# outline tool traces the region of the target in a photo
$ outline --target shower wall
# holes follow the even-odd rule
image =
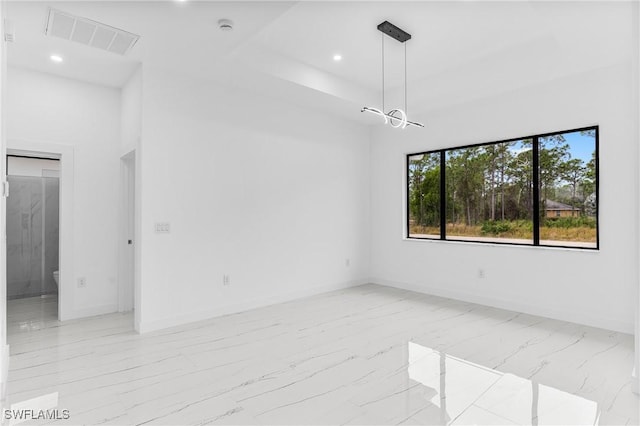
[[[7,228],[7,297],[11,299],[29,297],[57,293],[57,288],[53,279],[53,271],[58,270],[59,230],[59,179],[51,177],[8,176],[10,192],[7,202],[6,224]]]

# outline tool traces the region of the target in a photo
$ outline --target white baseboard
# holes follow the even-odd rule
[[[64,321],[95,316],[118,312],[118,304],[109,304],[107,305],[103,305],[85,308],[73,310],[67,317],[60,318]]]
[[[10,357],[10,345],[5,345],[0,348],[0,360],[1,364],[0,379],[0,400],[5,401],[7,396],[7,388],[8,376]]]
[[[140,333],[144,333],[195,322],[230,314],[246,311],[248,310],[285,302],[315,295],[365,284],[370,281],[363,279],[329,285],[314,287],[272,296],[265,298],[255,299],[245,302],[222,306],[213,309],[169,317],[148,321],[140,321],[136,329]]]
[[[619,320],[589,314],[588,312],[566,311],[560,311],[546,308],[517,301],[512,301],[489,297],[436,287],[425,284],[415,284],[399,282],[376,278],[371,278],[370,282],[376,284],[413,291],[420,293],[453,299],[517,312],[585,325],[610,330],[627,334],[634,334],[634,324]]]

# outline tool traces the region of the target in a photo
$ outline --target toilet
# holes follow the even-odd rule
[[[58,290],[59,280],[59,271],[54,271],[53,273],[53,277],[55,282],[56,288],[56,290]]]

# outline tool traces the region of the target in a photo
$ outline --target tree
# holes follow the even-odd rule
[[[582,160],[578,159],[570,159],[562,164],[561,173],[561,178],[568,183],[571,189],[571,193],[570,204],[574,207],[583,205],[577,196],[577,190],[584,179],[586,174],[586,169]]]
[[[595,150],[592,154],[591,159],[586,165],[585,170],[584,177],[582,181],[582,190],[585,201],[583,203],[585,214],[589,216],[594,216],[597,214],[596,207],[596,161]]]
[[[422,226],[439,226],[440,169],[439,160],[439,153],[434,153],[411,157],[409,167],[409,203],[410,215],[415,224]]]
[[[482,163],[481,148],[477,147],[471,147],[448,152],[447,160],[447,179],[448,195],[452,197],[446,201],[451,204],[452,213],[456,211],[462,211],[464,220],[468,226],[474,225],[477,221],[481,205],[480,201],[483,193],[484,187],[483,169],[480,167]],[[460,215],[457,222],[460,222]],[[451,217],[456,217],[453,213]]]
[[[506,177],[507,184],[511,193],[511,199],[510,203],[511,207],[509,217],[511,219],[531,219],[530,212],[532,208],[533,192],[533,155],[532,151],[533,147],[533,139],[526,139],[521,142],[522,148],[517,154],[511,156],[507,164],[506,171],[507,179]]]
[[[539,139],[539,179],[541,199],[540,208],[543,213],[546,209],[546,201],[551,197],[555,197],[555,185],[562,176],[565,162],[570,158],[569,153],[569,145],[566,143],[563,135],[559,134],[544,137]]]

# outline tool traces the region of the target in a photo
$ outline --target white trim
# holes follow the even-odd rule
[[[9,367],[9,355],[10,351],[7,343],[6,284],[6,201],[5,197],[6,179],[6,142],[7,128],[6,121],[7,116],[6,111],[7,71],[7,44],[2,37],[0,40],[0,163],[0,180],[2,183],[3,193],[0,197],[0,271],[3,271],[0,275],[0,390],[0,399],[5,402],[7,394],[7,387]],[[4,31],[4,19],[6,16],[6,1],[0,0],[0,25]]]
[[[594,315],[584,312],[573,312],[543,308],[528,303],[509,301],[497,298],[480,296],[454,290],[445,289],[424,283],[419,284],[394,281],[377,278],[372,278],[370,282],[376,284],[407,290],[430,295],[458,300],[511,311],[520,312],[541,317],[580,324],[615,331],[627,334],[633,334],[634,327],[632,323],[600,316]]]
[[[510,243],[507,241],[501,243],[498,241],[483,241],[478,237],[448,237],[451,239],[442,240],[437,236],[433,238],[417,238],[403,237],[402,241],[410,243],[425,244],[447,244],[452,243],[464,245],[501,248],[518,249],[526,249],[536,251],[545,250],[545,249],[578,253],[591,253],[595,255],[599,254],[601,250],[595,247],[576,247],[545,245],[534,246],[532,241],[532,244],[520,243]],[[478,238],[478,241],[472,241],[471,238]],[[461,240],[457,240],[454,238],[461,238]],[[462,238],[469,238],[463,241]]]
[[[73,310],[67,314],[64,321],[90,317],[107,314],[112,314],[118,311],[118,304],[109,304],[107,305],[102,305]]]
[[[0,361],[2,364],[2,383],[0,383],[0,400],[6,400],[7,396],[7,384],[8,372],[10,360],[10,346],[2,344],[0,348]],[[6,318],[6,312],[5,315]]]
[[[213,318],[221,316],[286,302],[316,295],[332,291],[345,289],[369,283],[368,280],[356,280],[330,285],[320,286],[311,288],[253,300],[235,304],[218,307],[214,309],[185,314],[137,323],[137,329],[140,333],[144,333]]]
[[[134,189],[135,193],[134,204],[135,204],[134,219],[134,226],[135,230],[134,239],[134,315],[134,328],[136,332],[140,333],[141,318],[142,312],[142,271],[141,267],[142,251],[142,177],[141,173],[142,167],[141,159],[140,138],[138,138],[138,148],[135,149],[135,177],[134,175],[135,185]]]
[[[637,1],[632,3],[632,38],[635,44],[632,54],[632,82],[631,80],[633,105],[632,109],[633,123],[633,136],[636,140],[635,146],[638,147],[640,143],[640,34],[640,6]],[[636,394],[640,393],[640,358],[640,268],[638,268],[634,289],[635,291],[635,322],[634,326],[635,330],[634,348],[635,352],[634,361],[634,368],[632,373],[633,383],[633,390]],[[636,228],[636,256],[640,256],[640,228]],[[637,219],[640,214],[640,199],[636,198],[635,215]],[[640,176],[636,167],[636,182],[640,183]],[[635,154],[640,162],[640,151]],[[635,195],[640,198],[640,191]]]
[[[59,320],[63,321],[74,317],[74,297],[75,291],[74,280],[75,276],[74,263],[74,229],[73,220],[74,198],[74,147],[69,145],[10,139],[7,143],[7,152],[11,154],[41,156],[53,156],[59,158],[61,163],[60,182],[60,221],[59,234],[60,238],[59,245],[59,282],[58,315]]]

